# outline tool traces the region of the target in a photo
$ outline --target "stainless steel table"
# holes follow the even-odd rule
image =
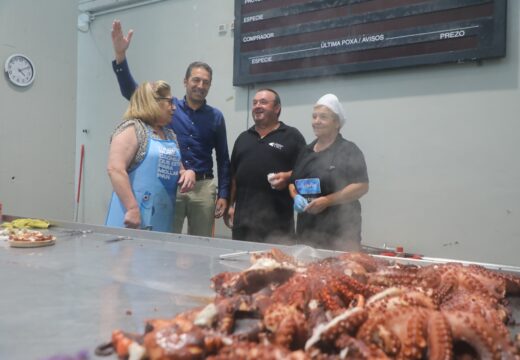
[[[244,256],[231,260],[219,260],[219,255],[231,252],[270,249],[272,245],[125,229],[114,229],[105,227],[54,221],[48,232],[57,237],[55,245],[41,248],[11,248],[5,240],[0,242],[0,359],[45,359],[58,354],[76,354],[82,350],[87,350],[92,360],[97,357],[92,353],[96,346],[109,340],[113,330],[119,328],[125,331],[143,333],[146,318],[171,317],[177,313],[209,302],[213,297],[209,279],[214,275],[223,271],[239,271],[249,266],[248,257]]]
[[[0,241],[0,359],[41,360],[56,355],[73,355],[84,350],[88,352],[90,359],[99,359],[93,353],[96,346],[109,340],[113,330],[118,328],[129,332],[143,333],[146,318],[168,318],[182,311],[205,304],[213,299],[214,294],[210,287],[210,277],[224,271],[239,271],[249,267],[248,254],[221,259],[221,255],[238,252],[269,250],[273,245],[126,229],[118,229],[82,224],[52,221],[53,226],[47,231],[57,237],[55,245],[41,248],[10,248],[7,241]],[[296,245],[287,247],[277,246],[293,256],[322,258],[333,255],[334,251],[318,250]],[[421,260],[395,259],[400,262],[410,262],[424,265],[452,261],[448,259],[425,258]],[[490,264],[480,264],[498,270],[520,273],[519,268]],[[520,320],[520,299],[514,297],[511,302],[515,319]],[[518,326],[510,326],[513,335],[518,333]]]

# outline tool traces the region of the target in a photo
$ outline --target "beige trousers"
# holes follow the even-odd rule
[[[188,218],[188,234],[201,236],[212,237],[213,233],[215,206],[217,188],[213,179],[197,180],[193,190],[187,193],[183,193],[177,192],[174,225],[174,233],[181,233],[182,231],[185,218]]]

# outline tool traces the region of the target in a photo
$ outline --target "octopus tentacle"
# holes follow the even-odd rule
[[[403,359],[421,359],[423,351],[427,347],[426,334],[426,327],[428,320],[429,312],[419,312],[416,317],[408,322],[406,328],[406,337],[402,341],[403,345],[402,350],[398,358]]]
[[[361,324],[367,320],[367,314],[365,310],[361,308],[353,308],[345,311],[328,322],[317,325],[319,326],[314,327],[312,335],[305,344],[305,349],[307,350],[320,342],[330,345],[342,334],[354,335]]]
[[[146,359],[252,359],[256,360],[277,359],[406,359],[413,360],[426,359],[439,360],[458,359],[462,356],[485,359],[520,359],[520,337],[513,344],[506,324],[510,318],[505,295],[511,293],[520,294],[520,277],[496,273],[480,266],[451,263],[420,267],[394,264],[363,254],[350,253],[309,264],[303,264],[277,250],[254,257],[252,267],[239,273],[221,273],[211,280],[217,295],[213,302],[204,308],[185,312],[172,319],[147,321],[143,345]],[[118,332],[109,345],[124,357],[136,343],[131,336]]]
[[[294,350],[301,349],[304,345],[308,337],[308,333],[306,323],[303,314],[298,313],[291,317],[284,318],[280,324],[278,330],[275,334],[275,339],[274,343],[285,347],[289,349]]]
[[[228,298],[222,298],[216,301],[216,313],[218,327],[218,331],[225,334],[229,334],[233,332],[237,312],[245,312],[254,313],[258,310],[255,305],[251,296],[247,295],[239,295],[241,294]]]
[[[335,347],[340,350],[340,358],[362,360],[389,360],[388,356],[378,348],[369,346],[363,342],[358,340],[357,339],[346,334],[341,334],[334,342]]]
[[[401,288],[393,287],[379,293],[368,299],[367,303],[367,307],[370,308],[372,313],[383,312],[389,311],[396,307],[409,306],[415,306],[430,309],[437,309],[437,307],[433,300],[423,292],[408,288]]]
[[[509,319],[509,312],[497,299],[484,295],[484,294],[470,293],[464,291],[460,291],[450,295],[444,302],[440,304],[440,310],[457,310],[473,312],[477,313],[484,317],[489,324],[503,324]]]
[[[325,308],[334,312],[336,312],[344,307],[344,305],[340,298],[337,294],[333,289],[327,287],[322,289],[318,295],[318,298]]]
[[[510,274],[502,274],[502,279],[504,279],[506,288],[506,292],[507,294],[516,295],[520,295],[520,277]]]
[[[492,338],[487,331],[485,326],[485,322],[481,317],[478,321],[479,316],[475,314],[461,311],[443,311],[443,314],[449,325],[452,333],[453,341],[461,341],[466,343],[472,347],[478,354],[481,359],[489,359],[498,360],[501,358],[499,350],[495,346]]]
[[[302,311],[304,311],[307,304],[310,300],[311,294],[311,290],[309,286],[309,276],[305,273],[297,273],[286,282],[278,287],[273,293],[271,297],[273,302],[281,302],[296,306]]]
[[[438,311],[434,311],[430,313],[427,325],[428,359],[431,360],[451,360],[453,355],[452,346],[452,337],[451,330],[444,315]]]
[[[348,252],[338,256],[338,260],[345,261],[354,262],[359,264],[365,268],[369,272],[374,272],[381,268],[388,266],[389,262],[385,260],[376,258],[367,254],[356,252]]]
[[[356,294],[350,302],[349,304],[349,308],[364,307],[366,303],[366,300],[364,296],[360,294]]]
[[[263,258],[270,258],[280,263],[286,263],[291,264],[296,266],[300,265],[295,257],[289,255],[283,252],[277,248],[272,248],[269,252],[257,253],[252,253],[251,256],[251,262],[254,263],[259,260]]]
[[[470,272],[459,272],[458,275],[460,279],[459,282],[464,288],[469,289],[473,292],[480,293],[484,293],[499,299],[504,297],[506,289],[504,279],[488,277],[486,272],[479,268],[473,268],[474,271]]]
[[[109,343],[98,346],[95,351],[95,354],[99,356],[109,356],[115,353],[120,358],[126,358],[133,355],[134,356],[142,357],[145,353],[145,349],[142,347],[143,339],[142,335],[133,334],[124,332],[120,330],[114,330],[112,334],[112,339]]]
[[[305,317],[294,305],[287,305],[280,303],[275,303],[267,309],[263,319],[264,324],[267,330],[271,331],[275,335],[274,339],[274,343],[289,348],[301,348],[307,339],[308,336],[307,325]]]
[[[367,275],[367,283],[371,285],[390,287],[400,285],[411,285],[417,285],[418,278],[417,275],[417,271],[415,270],[404,271],[400,269],[384,269]]]
[[[373,343],[385,352],[388,356],[396,356],[400,359],[420,359],[426,346],[426,337],[425,333],[428,315],[432,310],[424,308],[404,306],[398,307],[396,306],[392,311],[377,317],[375,321],[369,318],[361,327],[358,333],[357,338],[369,343]]]
[[[311,360],[306,354],[301,351],[296,351],[292,352],[284,347],[272,344],[260,344],[252,342],[239,342],[221,349],[218,354],[208,357],[207,360],[231,360],[244,359],[267,360]]]
[[[287,262],[280,263],[272,258],[265,257],[259,259],[250,267],[242,272],[234,273],[222,273],[211,278],[212,287],[217,293],[223,296],[232,296],[238,293],[253,294],[272,284],[282,284],[295,274],[297,267]]]

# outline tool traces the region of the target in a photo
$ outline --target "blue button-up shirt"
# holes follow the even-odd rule
[[[176,134],[180,148],[183,164],[186,169],[190,169],[198,173],[213,174],[213,166],[212,150],[215,149],[218,174],[218,198],[229,198],[230,176],[230,166],[225,121],[222,113],[217,109],[205,104],[195,111],[188,106],[185,96],[183,99],[173,98],[176,108],[170,125]],[[118,81],[122,95],[128,100],[138,86],[131,74],[126,60],[119,64],[113,61],[112,65]]]

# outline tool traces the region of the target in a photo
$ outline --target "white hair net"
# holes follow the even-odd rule
[[[325,94],[327,95],[323,95],[316,103],[315,106],[320,105],[326,106],[328,108],[338,116],[341,128],[345,123],[346,119],[345,112],[343,107],[339,101],[336,95],[332,94]]]

